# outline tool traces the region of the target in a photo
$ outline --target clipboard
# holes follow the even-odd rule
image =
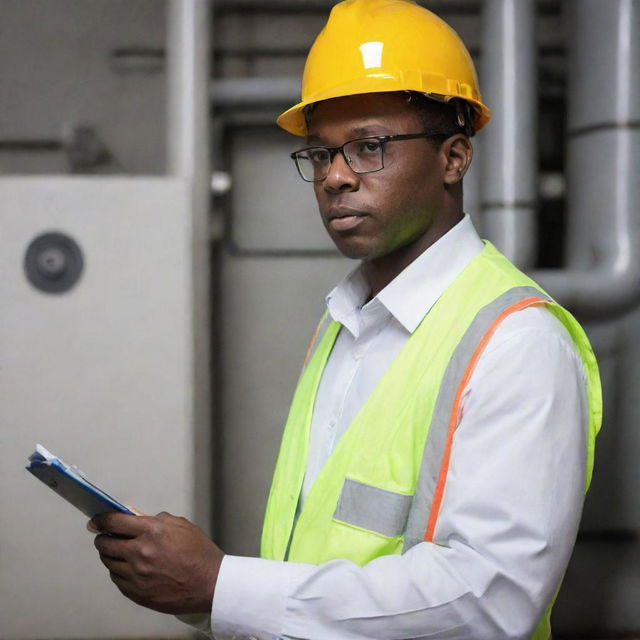
[[[90,518],[100,513],[115,512],[136,515],[132,510],[125,506],[92,483],[88,479],[77,467],[68,465],[41,445],[37,443],[36,450],[29,457],[29,464],[26,469],[55,492]]]

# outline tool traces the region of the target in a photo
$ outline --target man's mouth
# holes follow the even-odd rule
[[[327,214],[328,224],[331,229],[338,231],[345,231],[353,229],[361,223],[366,216],[366,213],[346,207],[337,207],[329,210]]]

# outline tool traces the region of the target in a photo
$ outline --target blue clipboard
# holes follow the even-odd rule
[[[113,498],[101,489],[90,482],[78,468],[68,465],[45,449],[42,445],[38,444],[34,453],[29,456],[29,464],[26,469],[55,492],[90,518],[100,513],[111,512],[118,512],[135,515],[134,512]]]

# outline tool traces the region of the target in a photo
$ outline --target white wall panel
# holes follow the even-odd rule
[[[193,340],[191,302],[191,230],[187,182],[172,179],[0,178],[0,307],[1,311],[0,450],[0,637],[6,640],[36,638],[133,638],[186,635],[185,627],[170,617],[137,607],[119,594],[97,556],[83,516],[22,469],[37,441],[78,466],[120,499],[150,513],[165,510],[191,517],[194,509],[192,388]],[[24,251],[35,236],[54,229],[73,237],[84,251],[85,271],[76,287],[58,296],[37,291],[26,279],[23,270]]]

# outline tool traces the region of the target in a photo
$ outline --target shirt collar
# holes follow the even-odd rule
[[[326,297],[326,303],[329,313],[334,320],[341,323],[355,337],[359,335],[361,309],[364,305],[370,290],[361,268],[358,267],[343,279]]]
[[[437,241],[429,247],[409,265],[374,298],[365,306],[382,304],[408,332],[412,333],[441,295],[467,265],[485,247],[474,228],[469,216],[465,215],[462,220]],[[369,294],[369,288],[360,265],[335,287],[325,300],[331,317],[345,326],[354,336],[358,336],[360,312]]]

